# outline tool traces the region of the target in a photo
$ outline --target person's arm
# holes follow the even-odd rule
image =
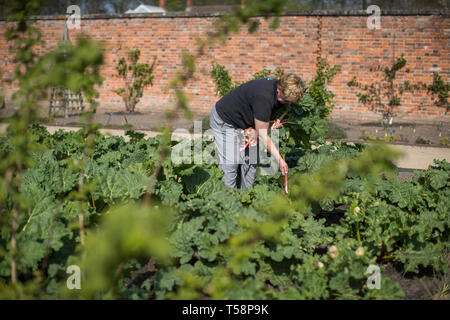
[[[271,139],[268,134],[269,122],[267,122],[261,121],[255,118],[255,129],[257,134],[259,138],[263,143],[266,147],[269,152],[274,156],[278,163],[280,167],[280,169],[283,175],[286,175],[288,172],[288,166],[285,161],[281,156],[279,152],[273,143]]]

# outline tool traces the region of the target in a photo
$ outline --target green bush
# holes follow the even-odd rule
[[[417,137],[416,142],[418,144],[431,144],[431,141],[427,138],[422,136],[418,136],[420,137]]]

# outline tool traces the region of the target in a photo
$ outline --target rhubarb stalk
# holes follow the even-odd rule
[[[287,173],[285,176],[285,193],[288,194],[288,184]]]

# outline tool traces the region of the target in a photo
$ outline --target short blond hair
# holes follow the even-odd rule
[[[292,73],[283,75],[280,79],[279,82],[281,97],[282,98],[290,103],[298,103],[302,98],[305,91],[305,86],[303,80],[298,76]]]

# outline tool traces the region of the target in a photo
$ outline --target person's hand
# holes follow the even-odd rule
[[[256,130],[254,128],[250,127],[244,130],[245,140],[246,144],[248,141],[251,146],[255,146],[257,142]]]
[[[289,169],[287,164],[284,159],[280,158],[279,163],[280,170],[282,174],[282,175],[286,176],[288,172],[288,168]]]
[[[253,128],[249,128],[248,130],[247,128],[246,135],[249,137],[250,141],[256,142],[256,130]]]
[[[283,124],[280,120],[281,119],[278,119],[272,124],[271,129],[271,130],[275,130],[280,128],[284,125]]]

